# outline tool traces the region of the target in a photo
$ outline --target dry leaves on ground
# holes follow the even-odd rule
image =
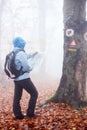
[[[0,130],[87,130],[87,107],[80,110],[80,111],[72,109],[71,107],[66,104],[58,104],[52,103],[45,105],[42,107],[35,110],[36,114],[37,114],[40,116],[36,119],[31,119],[15,120],[14,116],[13,115],[12,109],[13,95],[13,87],[9,87],[11,88],[0,88]],[[39,88],[38,91],[39,91],[39,95],[37,103],[38,104],[46,99],[54,93],[56,88]],[[23,94],[23,96],[21,102],[22,109],[23,113],[25,113],[27,108],[28,99],[29,99],[28,95],[25,91]]]

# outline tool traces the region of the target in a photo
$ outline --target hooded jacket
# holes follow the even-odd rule
[[[32,69],[29,65],[28,62],[28,57],[30,56],[26,56],[28,55],[24,52],[26,51],[19,51],[16,56],[15,59],[15,61],[16,67],[19,71],[22,65],[22,71],[24,72],[26,73],[24,73],[18,77],[13,80],[17,81],[29,78],[30,77],[29,74]],[[23,38],[19,37],[17,37],[13,39],[13,43],[14,49],[13,51],[16,51],[18,49],[24,50],[24,49],[26,42]]]

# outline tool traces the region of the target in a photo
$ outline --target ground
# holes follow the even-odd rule
[[[87,130],[87,107],[83,108],[84,109],[76,110],[74,109],[70,106],[66,104],[62,103],[63,104],[56,103],[52,103],[45,105],[42,107],[35,110],[35,113],[38,114],[39,117],[36,119],[31,119],[15,120],[12,109],[13,96],[14,88],[13,84],[11,84],[4,86],[0,86],[0,130]],[[39,96],[37,101],[37,105],[47,99],[52,95],[54,94],[58,86],[58,81],[56,80],[40,80],[34,79],[33,81],[35,84],[39,93]],[[22,112],[25,114],[26,112],[29,96],[24,90],[23,95],[21,101]]]

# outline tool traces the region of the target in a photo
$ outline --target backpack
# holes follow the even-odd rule
[[[13,51],[8,54],[7,55],[5,61],[4,68],[4,72],[5,70],[6,75],[12,79],[14,79],[23,74],[24,73],[26,73],[22,71],[22,68],[24,67],[21,66],[20,70],[18,70],[16,69],[15,60],[16,54],[20,51],[25,51],[23,50],[18,50],[14,52],[15,51]]]

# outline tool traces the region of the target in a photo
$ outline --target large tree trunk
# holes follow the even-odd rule
[[[71,106],[75,108],[79,108],[81,106],[86,105],[87,100],[87,22],[85,21],[86,19],[86,0],[64,0],[64,21],[64,56],[63,65],[62,76],[60,82],[60,83],[56,92],[52,97],[45,102],[46,103],[53,101],[54,102],[61,102],[70,104]]]

